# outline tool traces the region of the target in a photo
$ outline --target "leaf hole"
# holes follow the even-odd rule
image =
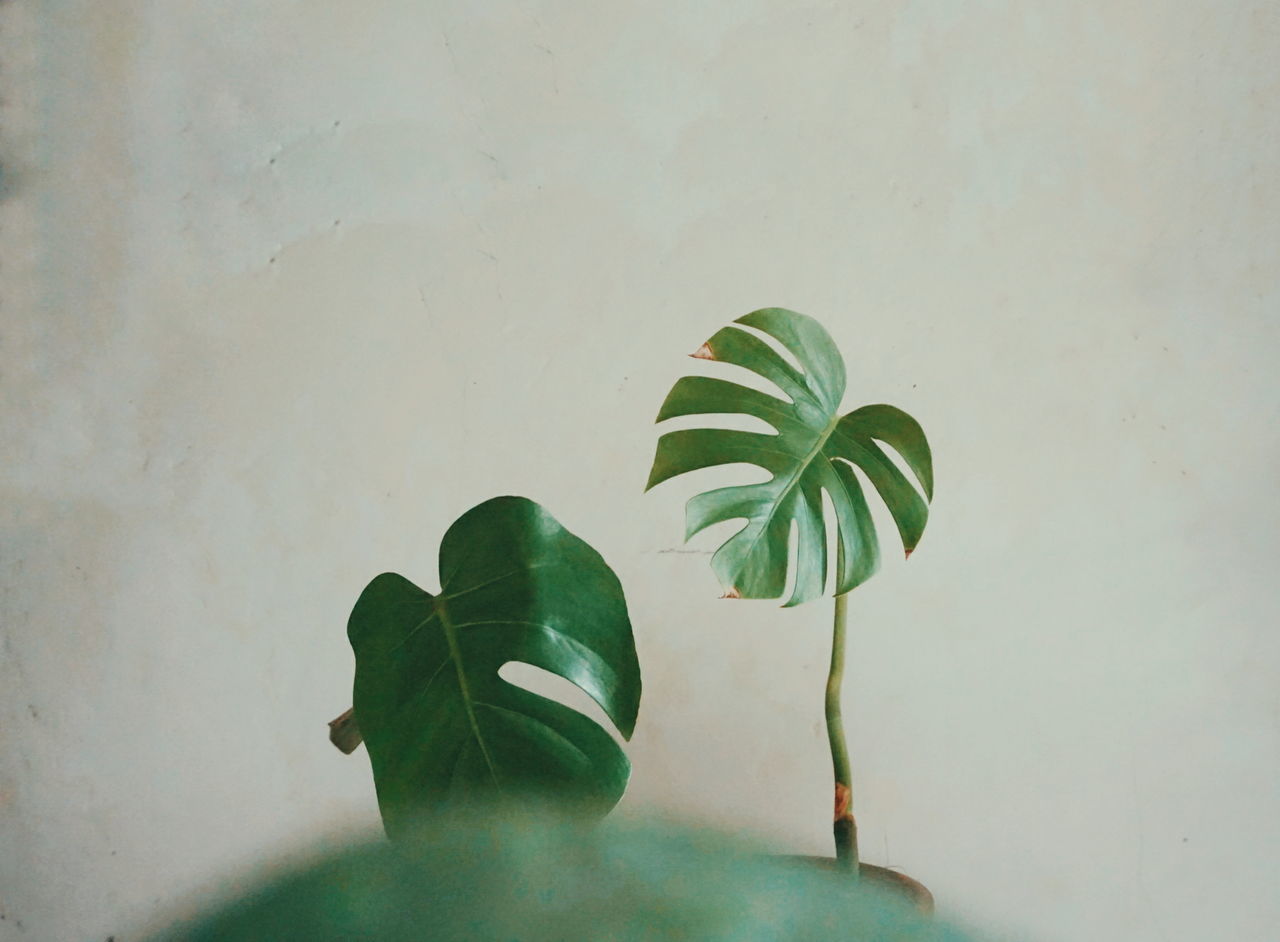
[[[799,528],[796,520],[792,518],[789,522],[786,562],[786,576],[784,589],[780,599],[784,605],[790,599],[794,591],[798,577],[799,537]]]
[[[697,475],[699,493],[726,487],[759,485],[772,480],[773,474],[762,466],[749,463],[734,463],[700,469],[692,473]]]
[[[700,375],[713,376],[724,379],[726,378],[745,387],[764,393],[791,405],[796,404],[790,396],[769,380],[749,368],[717,360],[694,359],[698,366],[694,371]],[[757,333],[736,325],[734,329],[740,329],[748,333]],[[794,357],[790,361],[794,367]]]
[[[750,524],[746,517],[735,517],[710,525],[694,537],[691,543],[708,547],[713,553],[720,547],[743,529]]]
[[[834,595],[837,583],[838,535],[839,523],[833,500],[826,488],[822,488],[820,494],[821,498],[822,518],[826,548],[826,571],[824,579],[824,595]]]
[[[661,428],[663,432],[682,429],[716,428],[758,433],[777,436],[779,430],[761,418],[743,413],[701,413],[692,415],[672,417],[663,421]]]
[[[604,729],[621,745],[623,740],[608,717],[596,702],[587,694],[571,682],[556,674],[539,667],[522,662],[511,661],[502,665],[498,672],[500,678],[531,693],[557,702],[590,718]]]
[[[903,457],[894,449],[884,441],[877,439],[872,440],[880,446],[890,462],[899,470],[917,493],[927,501],[922,485]]]
[[[889,533],[897,535],[898,531],[892,515],[876,489],[863,470],[855,464],[843,458],[837,458],[836,460],[850,468],[860,484],[869,509],[873,527],[872,537],[881,551],[881,558],[883,562],[883,548],[880,544],[880,534]]]
[[[795,355],[783,344],[771,335],[761,329],[738,323],[734,323],[733,327],[756,337],[771,348],[802,376],[806,375],[806,371]]]

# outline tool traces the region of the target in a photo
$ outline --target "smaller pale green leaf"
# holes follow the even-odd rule
[[[354,711],[369,752],[384,823],[393,837],[412,812],[486,797],[560,799],[606,811],[621,797],[629,776],[629,762],[611,736],[595,722],[570,708],[504,681],[497,671],[508,662],[524,662],[561,676],[590,695],[627,739],[634,729],[642,684],[621,584],[599,554],[531,500],[501,496],[473,508],[450,527],[443,540],[439,560],[441,591],[434,595],[389,572],[375,578],[363,592],[349,619],[348,634],[356,656]]]
[[[844,363],[826,330],[812,318],[778,307],[751,312],[734,323],[768,334],[792,355],[799,368],[753,332],[731,325],[720,330],[693,355],[698,358],[747,369],[774,385],[781,397],[717,377],[691,376],[678,380],[660,409],[658,422],[682,416],[738,414],[754,417],[773,427],[770,433],[708,428],[681,429],[660,436],[647,488],[681,474],[723,464],[754,464],[769,473],[769,481],[726,487],[698,494],[687,503],[686,540],[709,526],[732,520],[745,520],[744,526],[726,540],[712,557],[712,565],[729,597],[778,598],[787,582],[789,539],[793,526],[797,534],[794,586],[787,605],[795,605],[821,595],[833,564],[835,594],[847,593],[877,571],[879,553],[876,532],[855,466],[866,476],[891,513],[908,556],[922,537],[933,492],[932,455],[920,425],[902,410],[886,405],[870,405],[840,416],[846,378]],[[898,453],[921,485],[923,496],[883,450],[882,442]],[[835,525],[836,560],[827,559],[827,524]],[[835,509],[832,521],[824,518],[823,493]]]

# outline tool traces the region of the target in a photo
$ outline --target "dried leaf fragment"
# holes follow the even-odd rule
[[[363,736],[357,724],[354,714],[354,708],[351,708],[338,717],[329,722],[330,734],[329,738],[332,744],[345,754],[350,754],[363,742]]]

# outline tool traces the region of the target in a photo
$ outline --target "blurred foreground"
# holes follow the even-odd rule
[[[267,883],[244,899],[226,904],[191,924],[172,929],[156,939],[230,942],[468,940],[547,942],[570,940],[863,940],[873,942],[962,942],[969,937],[920,916],[902,899],[801,861],[770,857],[750,845],[715,833],[666,825],[615,820],[593,826],[572,819],[491,813],[487,815],[424,819],[409,839],[354,847]]]

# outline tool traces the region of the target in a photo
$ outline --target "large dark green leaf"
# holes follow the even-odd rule
[[[730,597],[779,598],[787,579],[789,535],[794,523],[798,535],[794,586],[788,606],[821,596],[828,571],[826,528],[821,494],[826,491],[834,508],[837,549],[835,595],[846,593],[869,578],[878,566],[877,537],[863,489],[853,468],[861,469],[887,505],[909,556],[926,525],[933,484],[930,448],[918,423],[903,411],[888,405],[868,405],[842,416],[839,412],[845,389],[845,365],[827,331],[811,317],[779,308],[757,310],[734,322],[770,335],[797,360],[799,370],[762,338],[731,324],[718,332],[693,356],[746,368],[769,381],[785,398],[714,377],[688,376],[677,381],[660,410],[658,421],[689,415],[742,414],[761,419],[775,430],[773,434],[716,428],[683,429],[660,437],[647,488],[684,473],[716,465],[749,463],[769,471],[769,481],[714,489],[692,497],[687,506],[686,539],[723,520],[745,519],[746,525],[728,539],[711,558],[714,569]],[[923,497],[877,443],[884,442],[900,454],[923,488]]]
[[[434,595],[391,572],[378,576],[364,589],[349,619],[348,634],[356,656],[354,712],[369,751],[384,822],[392,835],[410,811],[484,797],[563,799],[607,810],[620,798],[629,776],[629,762],[611,736],[594,721],[563,705],[505,681],[497,672],[507,662],[524,662],[564,677],[591,696],[627,739],[634,729],[641,691],[640,674],[621,584],[598,553],[564,528],[540,506],[524,498],[500,496],[465,513],[446,533],[439,552],[440,592]]]

